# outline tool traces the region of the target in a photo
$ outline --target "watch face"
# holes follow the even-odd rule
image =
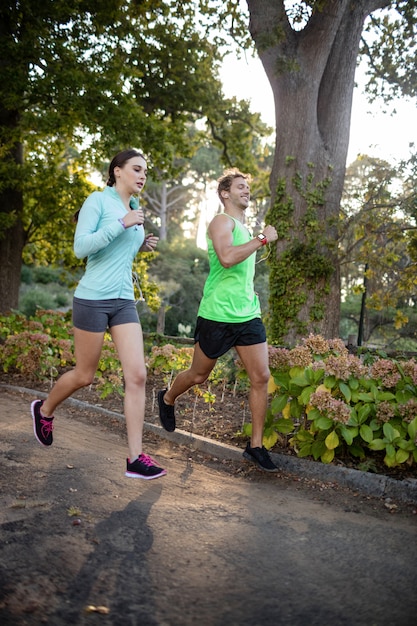
[[[266,236],[265,235],[261,233],[262,234],[258,234],[257,237],[260,241],[262,241],[266,239]]]

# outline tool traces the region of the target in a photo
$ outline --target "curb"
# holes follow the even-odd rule
[[[310,460],[274,453],[270,453],[272,459],[280,470],[289,474],[307,478],[313,478],[326,483],[336,483],[340,486],[359,492],[364,495],[399,501],[410,504],[417,504],[417,479],[406,479],[402,481],[388,477],[353,469],[329,465]],[[173,443],[197,450],[221,460],[242,461],[242,451],[238,448],[178,429],[173,432],[167,432],[161,426],[145,422],[143,429]],[[69,397],[64,404],[98,412],[124,422],[124,415]],[[29,394],[42,398],[46,398],[48,394],[25,388],[0,383],[0,388],[21,393]]]

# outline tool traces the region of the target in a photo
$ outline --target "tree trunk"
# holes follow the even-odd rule
[[[247,0],[250,13],[250,30],[273,91],[276,115],[276,149],[270,180],[272,201],[267,221],[275,225],[279,234],[275,257],[271,262],[270,285],[270,316],[268,322],[270,341],[292,345],[301,337],[311,332],[330,338],[339,336],[340,300],[340,277],[338,257],[338,221],[348,148],[354,79],[360,39],[365,18],[374,9],[387,4],[384,0],[369,2],[353,3],[348,0],[333,0],[323,3],[320,11],[315,11],[303,31],[294,31],[288,21],[283,2],[267,0]]]
[[[22,253],[26,240],[26,234],[22,223],[23,201],[23,194],[13,183],[13,178],[23,161],[22,146],[17,144],[6,160],[10,169],[10,188],[4,188],[0,193],[0,314],[6,314],[18,307],[19,292],[22,261]],[[5,118],[1,114],[0,119]]]

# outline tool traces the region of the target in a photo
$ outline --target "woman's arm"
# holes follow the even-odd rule
[[[74,240],[74,252],[77,258],[82,259],[104,248],[112,241],[124,231],[124,227],[116,218],[110,223],[103,227],[99,228],[100,220],[103,213],[103,200],[100,192],[93,192],[85,201],[79,213],[77,225]]]

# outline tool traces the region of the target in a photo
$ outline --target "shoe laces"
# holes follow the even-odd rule
[[[40,421],[42,433],[45,435],[43,436],[48,436],[53,430],[54,426],[52,420],[52,419],[41,418]]]
[[[148,455],[141,453],[143,454],[139,455],[138,460],[148,467],[153,467],[155,464],[152,458]]]

